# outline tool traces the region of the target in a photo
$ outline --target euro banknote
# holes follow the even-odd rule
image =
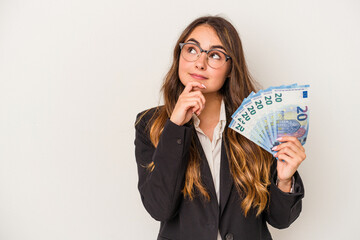
[[[229,127],[255,143],[273,155],[275,153],[272,148],[281,143],[276,140],[284,136],[292,136],[297,137],[301,144],[305,144],[309,128],[309,85],[301,85],[294,84],[290,85],[285,85],[267,88],[256,93],[252,92],[248,97],[244,99],[242,103],[232,116],[232,120]]]

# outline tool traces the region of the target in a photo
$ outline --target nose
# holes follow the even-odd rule
[[[207,56],[206,52],[201,52],[199,58],[196,60],[195,64],[196,68],[197,68],[201,70],[205,70],[207,66]]]

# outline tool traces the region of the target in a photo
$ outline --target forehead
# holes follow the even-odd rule
[[[192,38],[193,39],[197,40],[200,44],[201,47],[207,49],[211,47],[212,46],[218,45],[222,46],[222,44],[217,34],[213,28],[213,27],[203,24],[205,25],[200,25],[195,28],[194,29],[186,39],[185,42]]]

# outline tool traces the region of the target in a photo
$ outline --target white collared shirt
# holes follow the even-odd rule
[[[219,205],[220,199],[220,168],[221,156],[222,134],[226,125],[226,120],[225,105],[223,99],[221,102],[219,122],[214,129],[212,141],[206,136],[199,126],[200,120],[194,113],[193,118],[194,125],[199,139],[203,149],[209,165],[214,183],[218,203]],[[221,236],[218,230],[218,235],[217,240],[221,240]]]

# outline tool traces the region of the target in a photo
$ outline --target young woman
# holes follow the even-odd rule
[[[255,89],[246,66],[241,41],[235,28],[226,20],[220,17],[202,17],[193,21],[183,32],[175,46],[172,66],[165,78],[162,89],[165,104],[137,114],[136,126],[135,151],[139,177],[138,186],[143,204],[152,217],[161,222],[158,239],[184,240],[257,239],[272,239],[265,222],[277,228],[287,228],[301,213],[301,200],[304,196],[304,188],[297,169],[306,156],[304,149],[295,137],[284,137],[276,150],[279,161],[263,149],[228,127],[232,115],[244,99]]]

